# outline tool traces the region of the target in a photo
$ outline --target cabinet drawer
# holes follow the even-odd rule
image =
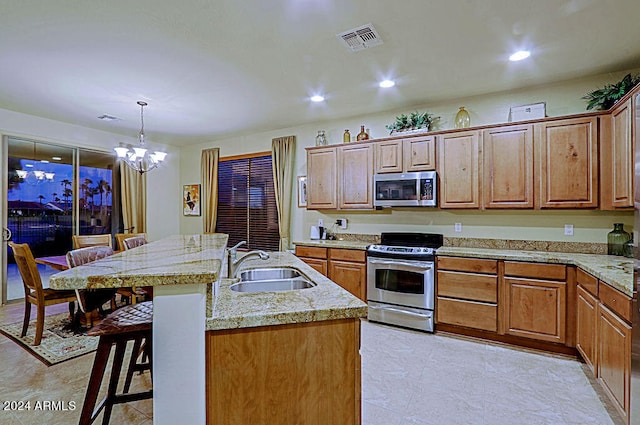
[[[443,296],[447,297],[495,303],[497,302],[497,277],[490,275],[474,274],[449,271],[438,271],[437,292],[438,296]]]
[[[327,249],[318,247],[300,246],[296,246],[296,256],[301,257],[317,258],[322,259],[327,259]]]
[[[525,277],[556,280],[566,280],[566,266],[558,264],[529,263],[523,262],[517,262],[505,261],[504,266],[504,276]]]
[[[576,274],[576,280],[578,284],[592,295],[596,297],[598,296],[598,279],[591,275],[578,268]]]
[[[438,297],[437,302],[436,314],[438,323],[449,324],[490,331],[497,332],[497,306],[493,304],[482,303],[473,301],[458,300],[446,298]]]
[[[366,256],[365,251],[353,249],[349,249],[329,248],[329,258],[332,260],[339,260],[346,261],[359,262],[364,263],[366,260]]]
[[[497,273],[497,260],[461,258],[457,257],[437,257],[437,263],[438,269],[443,270],[463,271],[481,273]]]
[[[599,297],[600,301],[621,317],[628,322],[632,321],[632,299],[619,291],[604,283],[599,284]]]

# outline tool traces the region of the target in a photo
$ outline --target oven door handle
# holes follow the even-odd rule
[[[406,262],[395,260],[390,261],[388,260],[382,260],[369,258],[368,261],[370,264],[383,265],[390,265],[388,266],[400,265],[402,266],[416,268],[427,271],[432,269],[432,266],[422,262],[414,263],[416,262]]]
[[[385,307],[381,307],[369,305],[368,309],[381,310],[386,310],[400,313],[412,316],[414,316],[427,319],[431,317],[430,315],[425,315],[405,310],[395,308],[386,306]]]

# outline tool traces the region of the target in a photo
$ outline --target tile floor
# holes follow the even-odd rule
[[[362,321],[363,403],[362,424],[367,425],[468,425],[481,424],[492,425],[581,424],[608,425],[614,423],[582,369],[581,363],[563,357],[541,354],[448,336],[426,334]],[[73,401],[77,406],[75,410],[60,411],[0,412],[0,423],[4,425],[67,424],[77,423],[94,355],[88,355],[48,368],[6,337],[0,335],[0,400]],[[114,406],[111,424],[151,425],[152,421],[152,400]],[[12,304],[0,307],[0,324],[21,321],[23,304]],[[139,389],[148,385],[148,373],[133,380]],[[48,307],[47,315],[65,311],[66,305]]]

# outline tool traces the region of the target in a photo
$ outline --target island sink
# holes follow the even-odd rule
[[[262,269],[254,269],[245,271],[240,274],[240,282],[230,286],[230,289],[237,292],[268,292],[307,289],[315,286],[315,284],[308,280],[306,277],[296,270],[291,268],[266,268]]]

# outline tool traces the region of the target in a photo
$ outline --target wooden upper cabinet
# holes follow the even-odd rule
[[[598,206],[598,144],[597,117],[585,117],[554,121],[536,124],[536,134],[535,141],[537,157],[536,167],[539,174],[538,185],[540,208],[590,208]]]
[[[632,132],[632,122],[633,118],[632,111],[632,98],[614,109],[611,114],[601,117],[600,161],[601,173],[601,209],[611,210],[616,208],[633,207],[633,187],[634,169],[633,154],[634,150]]]
[[[375,142],[375,173],[399,173],[403,172],[403,144],[402,140],[387,140],[389,141]]]
[[[437,136],[438,164],[438,169],[440,181],[439,199],[439,208],[480,208],[479,171],[480,167],[479,158],[479,147],[480,133],[476,131],[466,131]]]
[[[364,143],[362,144],[345,145],[338,147],[338,205],[340,209],[373,209],[373,145]]]
[[[375,173],[392,173],[415,172],[431,170],[435,170],[435,136],[421,136],[412,138],[389,140],[375,143]]]
[[[427,171],[436,169],[435,158],[435,136],[422,136],[403,140],[403,153],[404,171],[409,172]]]
[[[307,209],[336,209],[338,205],[337,198],[337,150],[335,146],[326,148],[309,150],[307,152]]]
[[[528,125],[513,126],[488,129],[483,132],[483,195],[485,208],[533,208],[534,204],[533,151],[533,125]]]

